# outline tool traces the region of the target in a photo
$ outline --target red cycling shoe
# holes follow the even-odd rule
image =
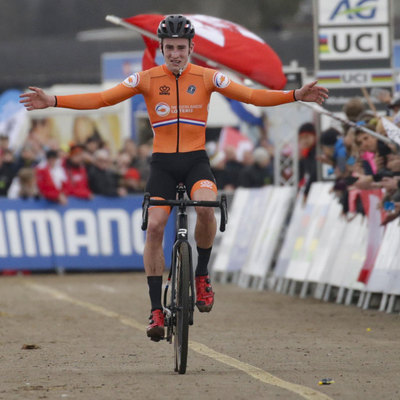
[[[164,315],[162,310],[158,309],[157,309],[153,311],[152,311],[150,316],[149,319],[149,324],[147,328],[147,335],[152,341],[156,341],[157,342],[163,339],[164,337]]]
[[[205,276],[195,276],[196,286],[196,305],[200,312],[210,312],[214,303],[214,293],[211,285],[209,275]]]

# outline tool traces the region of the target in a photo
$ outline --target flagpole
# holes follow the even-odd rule
[[[387,137],[380,134],[362,125],[358,125],[354,122],[340,117],[329,111],[319,105],[315,103],[311,103],[307,102],[299,101],[299,103],[312,109],[320,114],[326,115],[342,123],[367,133],[384,142],[388,144],[396,144],[396,142]]]
[[[122,26],[128,29],[133,30],[141,34],[151,38],[151,39],[158,40],[158,39],[157,35],[133,25],[125,21],[121,18],[113,15],[107,15],[105,19],[106,19],[106,21],[110,22],[116,25]]]

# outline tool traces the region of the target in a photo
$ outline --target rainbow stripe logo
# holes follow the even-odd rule
[[[319,37],[319,52],[320,54],[324,53],[325,54],[330,52],[329,47],[328,40],[328,36],[325,34],[320,34]]]

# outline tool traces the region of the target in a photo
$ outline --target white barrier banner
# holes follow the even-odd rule
[[[247,261],[248,258],[254,245],[260,222],[260,217],[264,213],[273,189],[273,186],[265,186],[265,187],[253,189],[241,189],[249,191],[246,203],[243,209],[239,226],[235,236],[234,245],[230,253],[228,265],[228,271],[240,271]]]
[[[242,276],[244,277],[249,276],[261,278],[259,286],[261,289],[267,273],[271,267],[272,259],[276,252],[277,245],[293,198],[295,193],[293,188],[287,187],[270,187],[270,189],[265,193],[269,195],[266,199],[265,208],[260,213],[258,217],[258,221],[255,229],[256,233],[253,246],[251,248],[249,256],[242,268],[241,273],[240,284]],[[246,285],[243,280],[243,285]]]
[[[321,231],[327,215],[332,198],[330,192],[333,184],[318,182],[313,184],[309,193],[307,201],[300,224],[300,230],[295,245],[289,265],[287,269],[285,278],[301,281],[306,279],[311,263],[316,251]]]
[[[398,221],[396,219],[387,225],[381,245],[370,277],[366,289],[369,292],[381,292],[391,294],[399,293],[400,285],[396,280],[400,266],[399,257],[400,235],[400,230]]]
[[[361,269],[365,260],[368,233],[367,218],[358,213],[352,221],[347,222],[337,249],[336,256],[326,274],[325,283],[335,286],[342,287],[349,289],[354,289],[361,290],[365,285],[357,281]]]
[[[300,223],[305,205],[303,203],[303,196],[301,192],[297,197],[292,215],[290,219],[289,225],[287,228],[285,236],[274,270],[274,276],[277,278],[283,278],[285,275],[292,256],[293,251],[296,241],[300,227]]]
[[[343,238],[343,233],[346,226],[346,221],[342,213],[342,207],[338,201],[334,197],[332,193],[330,197],[331,198],[329,208],[325,220],[321,229],[314,256],[311,262],[310,268],[308,272],[306,280],[310,282],[325,283],[330,272]]]
[[[396,295],[400,295],[400,264],[399,260],[400,238],[400,223],[398,219],[391,222],[388,226],[393,225],[393,236],[388,236],[388,240],[390,240],[391,246],[391,254],[390,263],[391,267],[389,272],[390,278],[388,287],[384,289],[386,293]]]
[[[226,272],[231,269],[229,263],[230,259],[230,255],[236,243],[235,241],[242,224],[245,223],[244,218],[246,214],[245,208],[248,203],[248,199],[250,194],[249,190],[242,188],[238,188],[235,192],[228,218],[228,223],[226,226],[226,231],[223,233],[220,245],[220,249],[215,258],[212,269],[213,273],[222,272]]]

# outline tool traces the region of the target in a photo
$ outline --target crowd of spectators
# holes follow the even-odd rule
[[[362,200],[361,191],[382,189],[383,197],[380,207],[384,213],[383,225],[400,216],[400,159],[399,146],[393,141],[387,142],[379,138],[383,136],[388,138],[388,130],[397,130],[400,126],[400,97],[396,96],[392,98],[388,97],[381,100],[386,107],[386,116],[379,114],[374,110],[367,109],[361,98],[353,98],[346,103],[343,110],[348,122],[344,122],[338,127],[331,127],[321,132],[320,136],[321,154],[317,159],[325,164],[329,164],[334,178],[334,191],[342,205],[344,214],[351,218],[358,213],[367,214],[366,207]],[[394,125],[388,126],[391,122]]]
[[[117,154],[113,156],[107,145],[97,134],[88,138],[82,143],[72,143],[66,151],[60,148],[59,144],[53,140],[43,144],[30,133],[19,151],[14,151],[10,149],[7,135],[0,135],[0,196],[7,197],[12,199],[43,198],[64,205],[68,203],[68,198],[72,197],[89,200],[98,195],[113,197],[121,197],[131,194],[143,192],[149,172],[149,160],[152,147],[146,144],[138,145],[130,138],[126,139]]]

